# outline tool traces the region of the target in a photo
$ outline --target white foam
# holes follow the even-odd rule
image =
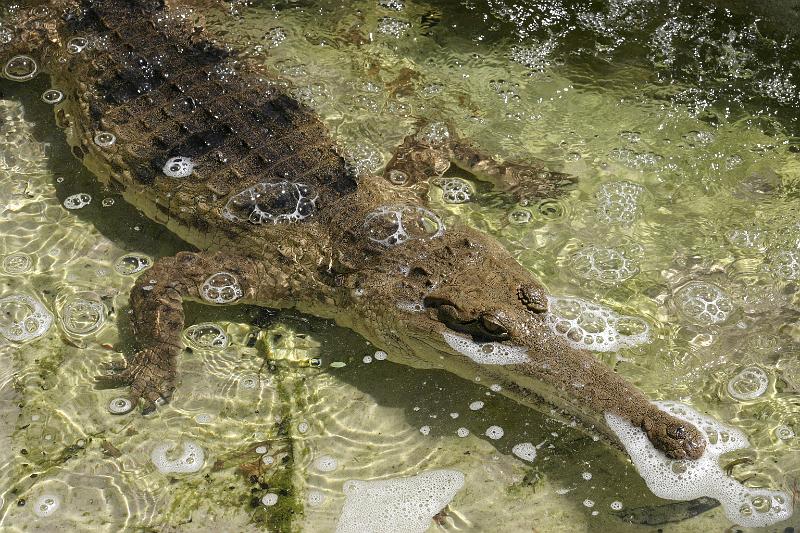
[[[421,434],[426,436],[430,434],[430,430],[431,430],[430,426],[426,425],[424,426],[422,426],[419,430]]]
[[[321,472],[331,472],[335,470],[338,465],[336,459],[328,455],[324,455],[319,457],[314,461],[314,465],[317,470]]]
[[[703,456],[697,460],[671,460],[654,447],[642,429],[615,415],[606,412],[605,417],[609,426],[619,438],[648,487],[658,497],[674,500],[689,500],[705,496],[717,499],[731,522],[746,527],[762,527],[785,520],[792,515],[791,497],[785,492],[751,488],[746,487],[734,479],[726,476],[718,461],[722,454],[749,446],[748,440],[740,430],[723,424],[684,405],[676,402],[656,402],[661,409],[694,425],[702,433],[707,445]]]
[[[384,532],[403,533],[424,533],[430,526],[432,518],[451,502],[455,495],[464,485],[464,476],[461,472],[450,470],[432,470],[410,477],[371,481],[349,480],[342,486],[346,499],[339,518],[336,533]]]
[[[200,471],[204,465],[205,455],[204,450],[196,443],[192,441],[187,441],[183,443],[183,449],[181,455],[175,459],[168,458],[168,452],[172,451],[177,445],[173,442],[165,442],[157,445],[151,452],[151,461],[162,474],[173,473],[192,473]]]
[[[552,332],[562,337],[574,348],[602,352],[617,351],[622,348],[636,346],[649,341],[649,326],[643,319],[618,314],[609,308],[575,297],[556,297],[550,296],[546,320]]]
[[[379,350],[374,353],[374,356],[375,360],[381,361],[386,360],[388,356],[386,352],[381,350]]]
[[[268,493],[263,496],[261,500],[263,505],[266,506],[274,506],[278,501],[278,495],[274,493]]]
[[[521,459],[529,462],[533,462],[537,456],[537,452],[536,448],[531,442],[526,442],[515,445],[512,449],[512,453],[516,456]]]
[[[469,436],[470,432],[467,428],[461,427],[456,431],[457,436],[461,438],[465,438],[465,437]]]
[[[308,492],[307,498],[307,502],[309,506],[314,507],[318,507],[324,504],[326,498],[324,493],[318,490],[312,490]]]
[[[478,401],[471,402],[469,406],[470,410],[476,411],[482,409],[485,405],[483,401],[478,400]]]
[[[525,363],[529,361],[526,348],[518,346],[509,346],[496,342],[477,343],[469,338],[447,331],[441,333],[446,343],[454,350],[468,357],[479,364],[498,365],[504,365]]]
[[[485,434],[488,437],[493,440],[497,440],[503,437],[505,431],[501,427],[494,425],[486,429]]]

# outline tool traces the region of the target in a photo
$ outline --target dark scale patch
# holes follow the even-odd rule
[[[93,2],[88,1],[84,1],[78,6],[72,7],[65,12],[63,16],[66,32],[71,35],[90,34],[102,33],[108,30],[107,26],[103,22],[94,9]]]
[[[111,127],[125,123],[126,137],[134,144],[126,151],[125,162],[139,183],[148,184],[163,179],[163,166],[170,157],[191,157],[197,166],[192,179],[175,182],[187,192],[207,190],[219,195],[231,194],[259,182],[287,179],[301,181],[313,186],[323,196],[347,194],[356,190],[355,181],[334,149],[326,128],[311,110],[275,86],[231,60],[230,51],[204,38],[200,32],[179,20],[161,22],[147,16],[147,2],[122,0],[97,0],[90,3],[109,40],[109,52],[99,52],[100,80],[97,84],[97,101],[90,108],[93,121],[102,114],[103,123]],[[206,182],[200,190],[193,185],[200,179]]]
[[[167,77],[159,66],[133,52],[127,52],[121,57],[117,69],[109,76],[99,84],[100,94],[107,102],[118,105],[156,90],[166,81]]]

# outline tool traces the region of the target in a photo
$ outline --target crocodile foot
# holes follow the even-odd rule
[[[129,385],[131,390],[129,396],[134,405],[142,401],[144,413],[152,412],[157,406],[163,404],[170,398],[175,386],[177,348],[169,346],[148,347],[137,352],[127,360],[124,366],[113,368],[111,374],[96,377],[96,381],[101,388],[111,388]]]

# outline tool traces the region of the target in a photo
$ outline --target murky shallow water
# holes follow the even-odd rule
[[[800,277],[800,217],[797,206],[795,47],[793,34],[774,15],[763,23],[735,8],[731,14],[702,5],[616,2],[601,6],[492,2],[275,2],[205,12],[210,30],[292,85],[297,96],[316,108],[355,163],[376,172],[420,118],[447,121],[454,130],[508,159],[541,158],[579,178],[578,188],[565,198],[520,206],[474,182],[470,203],[446,203],[441,188],[432,187],[432,202],[445,221],[458,219],[495,235],[557,295],[580,297],[647,322],[650,342],[600,357],[656,399],[679,399],[745,431],[752,447],[728,458],[734,477],[750,486],[792,490],[800,473],[800,365],[796,351],[797,281]],[[0,346],[2,526],[14,530],[109,530],[152,528],[163,531],[334,529],[344,501],[343,484],[348,479],[385,479],[437,468],[460,470],[467,480],[433,530],[494,531],[648,530],[661,521],[667,531],[719,530],[730,525],[719,507],[684,522],[686,507],[655,498],[624,456],[575,429],[508,401],[484,381],[467,382],[443,373],[415,370],[372,358],[375,349],[347,330],[308,317],[241,307],[235,310],[189,306],[187,324],[217,323],[180,359],[180,384],[172,402],[153,416],[111,415],[108,407],[121,392],[94,389],[92,377],[132,345],[125,318],[128,292],[137,274],[114,267],[124,254],[155,258],[185,246],[98,187],[70,156],[39,96],[48,86],[40,77],[21,86],[3,82],[0,170],[3,329],[28,305],[43,305],[40,327],[53,317],[46,334],[29,342],[6,341]],[[161,442],[194,443],[205,451],[200,471],[161,473],[150,460],[153,449]],[[510,450],[521,441],[539,446],[532,464],[516,458]],[[63,201],[79,192],[91,195],[91,203],[78,210],[65,210]],[[171,468],[195,470],[197,455],[176,465],[177,451],[166,456]],[[502,439],[483,436],[493,424],[505,430]],[[279,496],[274,507],[261,502],[270,492]],[[797,526],[796,516],[768,530]],[[217,347],[202,347],[202,341],[216,338]]]

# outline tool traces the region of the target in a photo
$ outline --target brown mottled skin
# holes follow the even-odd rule
[[[180,4],[143,0],[54,0],[48,7],[12,13],[16,39],[2,50],[2,63],[18,52],[32,55],[67,97],[56,108],[57,122],[64,128],[75,155],[104,182],[123,188],[125,199],[203,251],[161,259],[138,279],[131,293],[132,318],[140,350],[128,357],[125,366],[99,379],[108,386],[130,385],[130,396],[150,408],[173,395],[176,385],[176,361],[182,350],[183,300],[202,300],[201,287],[212,274],[225,271],[235,277],[242,293],[236,302],[299,310],[332,319],[357,331],[398,360],[415,366],[442,367],[471,379],[477,373],[506,383],[504,391],[523,402],[549,401],[609,435],[602,413],[613,412],[645,430],[655,446],[674,458],[698,458],[706,445],[696,428],[661,411],[641,392],[587,352],[571,348],[546,327],[547,294],[543,286],[500,245],[480,232],[461,226],[448,227],[439,235],[408,208],[403,220],[412,239],[393,247],[374,242],[398,228],[391,218],[369,216],[383,205],[423,206],[427,183],[453,163],[522,199],[556,194],[571,178],[544,170],[540,164],[504,164],[484,155],[454,134],[430,136],[430,126],[407,138],[381,176],[354,176],[339,154],[324,125],[311,110],[289,96],[283,87],[205,35],[195,14]],[[229,198],[257,183],[284,181],[307,184],[317,196],[312,215],[300,221],[256,224],[222,216]],[[495,341],[527,348],[528,363],[509,365],[480,365],[449,347],[440,333],[450,330],[482,342]],[[166,177],[161,167],[172,156],[191,157],[196,166],[187,178]],[[286,214],[285,194],[263,200],[261,209]],[[116,134],[116,144],[103,149],[92,141],[98,130]],[[68,53],[67,42],[74,37],[86,37],[91,45],[77,54]],[[416,309],[398,308],[404,301],[418,304]]]

